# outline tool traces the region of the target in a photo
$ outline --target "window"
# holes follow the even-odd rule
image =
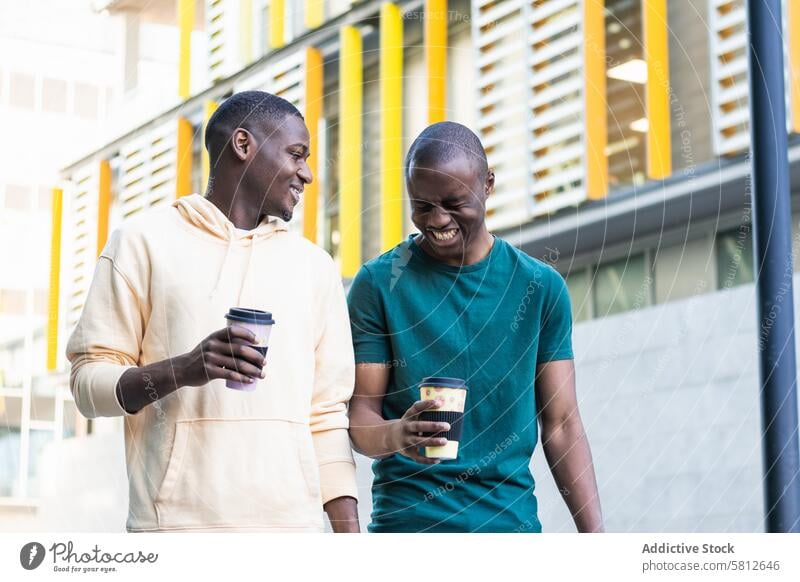
[[[645,111],[645,84],[647,80],[647,72],[643,49],[642,3],[638,0],[609,0],[606,4],[606,41],[608,122],[608,141],[607,150],[610,187],[640,184],[645,181],[647,119]]]
[[[754,281],[753,252],[750,223],[745,223],[735,230],[720,234],[717,238],[717,280],[719,289],[726,289]]]
[[[655,289],[656,303],[661,303],[693,296],[713,288],[713,279],[715,264],[714,260],[712,238],[707,236],[701,239],[688,241],[658,249],[654,262],[655,276]]]
[[[565,280],[569,291],[572,307],[573,321],[578,322],[590,319],[592,299],[591,291],[590,270],[583,268],[572,272],[565,277]]]
[[[21,396],[0,396],[0,497],[18,495],[20,456],[20,434],[22,403]]]
[[[52,188],[45,186],[40,186],[38,189],[38,210],[47,210],[49,211],[52,207]]]
[[[29,187],[24,185],[14,185],[10,184],[5,186],[5,193],[4,208],[11,210],[28,211],[33,209],[32,193]]]
[[[48,112],[65,113],[67,109],[67,85],[66,81],[46,78],[42,82],[42,110]]]
[[[595,275],[594,290],[594,313],[596,317],[603,317],[630,310],[639,309],[652,303],[651,297],[653,285],[653,278],[647,265],[644,253],[623,258],[598,267]]]
[[[83,83],[75,83],[74,107],[74,111],[77,116],[86,119],[96,119],[98,116],[98,89],[94,86]]]
[[[9,93],[9,101],[11,106],[24,109],[33,109],[35,106],[35,78],[31,75],[20,73],[11,73],[9,78],[10,82]]]

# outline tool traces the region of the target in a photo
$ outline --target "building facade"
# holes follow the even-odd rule
[[[205,188],[209,162],[202,149],[203,127],[214,108],[233,92],[255,88],[281,95],[299,107],[311,132],[313,182],[290,226],[333,255],[347,281],[361,264],[412,233],[402,179],[403,156],[414,137],[429,123],[447,119],[464,123],[480,134],[498,181],[488,205],[489,230],[556,268],[566,278],[573,303],[578,394],[593,453],[608,526],[611,531],[761,531],[763,518],[756,361],[758,334],[755,321],[749,175],[748,61],[745,0],[419,0],[388,2],[249,0],[107,0],[95,3],[124,29],[118,64],[142,86],[137,25],[154,21],[174,31],[173,74],[156,101],[115,117],[115,135],[64,165],[54,191],[48,321],[41,331],[48,365],[40,380],[63,394],[67,386],[66,339],[80,314],[96,258],[109,232],[131,215]],[[800,4],[788,0],[782,15],[795,237],[795,250],[800,242]],[[573,528],[539,448],[533,462],[545,531],[568,531]],[[84,428],[86,433],[122,436],[116,419]],[[370,473],[361,459],[362,516],[368,516]]]

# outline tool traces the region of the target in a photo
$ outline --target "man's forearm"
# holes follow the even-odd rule
[[[568,507],[579,532],[595,532],[604,531],[603,520],[590,448],[581,421],[574,421],[561,424],[551,429],[542,429],[542,441],[545,454],[557,486]]]
[[[343,496],[328,501],[323,507],[328,516],[332,529],[334,533],[360,533],[360,528],[358,519],[357,502],[353,497]]]
[[[356,451],[368,457],[378,459],[390,456],[396,452],[391,445],[391,433],[392,427],[398,420],[387,421],[381,416],[370,410],[354,411],[351,405],[349,434]]]
[[[116,396],[120,403],[127,412],[131,414],[138,412],[146,406],[170,394],[181,387],[180,379],[176,378],[172,360],[168,359],[145,366],[130,368],[123,373],[116,386]]]

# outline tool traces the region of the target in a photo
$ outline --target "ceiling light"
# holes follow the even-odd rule
[[[631,130],[636,131],[642,133],[647,133],[649,127],[649,123],[647,118],[643,117],[636,120],[632,122],[629,126]]]
[[[647,66],[646,62],[640,59],[633,59],[624,63],[608,69],[607,76],[614,79],[625,81],[633,83],[645,84],[647,80]]]

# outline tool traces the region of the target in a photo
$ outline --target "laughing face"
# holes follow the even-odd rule
[[[410,172],[407,183],[412,206],[412,221],[422,235],[416,239],[423,250],[434,258],[444,263],[457,266],[467,263],[477,254],[489,235],[485,225],[485,204],[494,184],[494,173],[490,170],[483,176],[478,164],[472,162],[465,156],[458,155],[449,161],[430,168],[415,166]]]
[[[294,208],[299,202],[306,184],[311,184],[313,177],[307,163],[309,152],[309,133],[302,118],[290,114],[276,127],[257,130],[253,131],[253,137],[259,145],[251,160],[242,180],[242,187],[247,191],[252,191],[263,200],[261,214],[278,217],[287,222],[292,218]]]

